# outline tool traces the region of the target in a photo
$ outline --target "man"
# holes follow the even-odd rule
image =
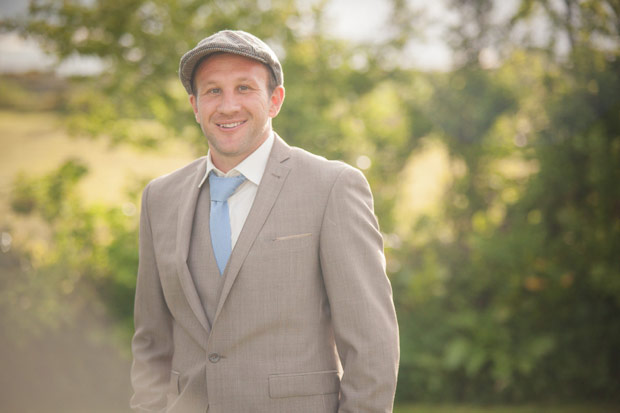
[[[140,256],[135,305],[132,380],[135,392],[130,404],[137,411],[233,413],[252,412],[391,412],[398,366],[398,332],[389,281],[386,276],[382,241],[373,212],[373,201],[367,182],[360,172],[340,162],[329,161],[289,146],[272,131],[271,120],[278,114],[284,99],[282,67],[270,47],[249,33],[226,30],[204,39],[180,59],[180,78],[187,91],[196,119],[209,143],[208,155],[150,183],[143,192],[140,234]]]

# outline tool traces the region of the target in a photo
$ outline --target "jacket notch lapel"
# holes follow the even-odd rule
[[[224,281],[213,323],[215,323],[245,259],[271,211],[291,169],[282,163],[289,158],[290,147],[276,135],[274,144],[253,204],[230,258],[228,265],[223,275]]]
[[[195,286],[187,263],[189,251],[189,247],[196,206],[200,189],[199,185],[206,168],[206,161],[197,168],[196,173],[188,178],[185,186],[186,190],[183,194],[179,204],[177,228],[176,251],[176,261],[179,280],[188,303],[194,314],[207,333],[211,330]],[[197,341],[201,343],[206,341],[201,337]]]

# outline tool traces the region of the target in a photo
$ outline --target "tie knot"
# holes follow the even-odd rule
[[[245,177],[242,175],[231,177],[221,177],[212,172],[209,176],[210,190],[210,196],[212,201],[225,202],[245,180]]]

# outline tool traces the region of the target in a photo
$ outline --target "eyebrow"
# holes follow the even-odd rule
[[[252,77],[244,76],[239,77],[232,80],[236,83],[248,83],[252,89],[260,88],[260,81]],[[202,83],[200,83],[200,87],[205,90],[202,91],[205,92],[211,88],[215,87],[218,88],[220,84],[219,79],[211,80],[207,79]],[[199,83],[197,81],[195,84],[196,91],[198,92],[199,87]]]
[[[250,77],[245,76],[241,77],[233,79],[233,81],[238,82],[248,82],[252,83],[253,82],[257,83],[258,81],[255,79],[251,77]],[[208,80],[202,84],[206,85],[217,84],[220,82],[216,80]]]

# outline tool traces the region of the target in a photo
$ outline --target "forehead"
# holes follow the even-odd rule
[[[195,71],[195,80],[222,80],[239,78],[240,77],[262,79],[267,79],[269,70],[266,65],[256,60],[239,55],[228,53],[215,53],[208,56],[200,62]]]

